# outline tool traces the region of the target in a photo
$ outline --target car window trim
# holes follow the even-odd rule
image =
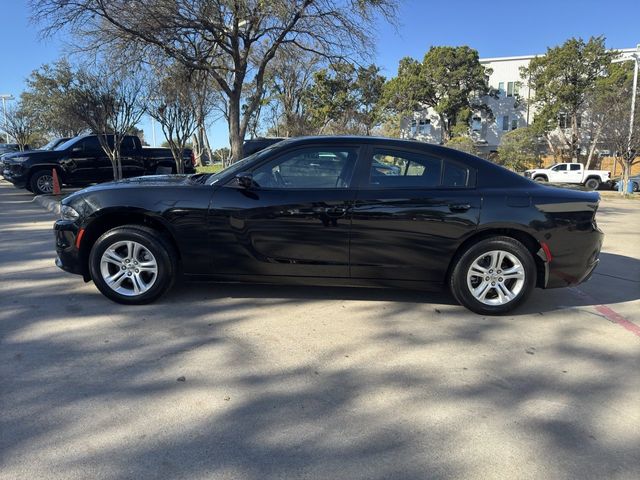
[[[362,164],[363,166],[360,172],[361,178],[359,184],[355,187],[359,190],[395,190],[399,191],[416,190],[473,190],[477,188],[477,172],[475,168],[465,163],[440,154],[437,154],[414,148],[408,148],[393,146],[385,146],[378,143],[368,145],[367,150],[363,156]],[[373,160],[375,150],[382,150],[413,153],[419,155],[424,155],[441,159],[440,185],[434,186],[388,186],[374,185],[370,184],[370,171]],[[445,161],[458,166],[468,169],[467,185],[463,186],[446,186],[442,184],[444,173],[444,167]]]

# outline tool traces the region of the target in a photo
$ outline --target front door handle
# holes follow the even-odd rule
[[[324,209],[324,213],[325,213],[330,216],[336,217],[345,215],[347,211],[347,207],[330,207]]]
[[[450,204],[448,208],[452,211],[465,211],[470,209],[471,205],[467,203],[462,203],[458,204]]]

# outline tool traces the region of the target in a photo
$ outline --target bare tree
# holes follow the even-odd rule
[[[19,147],[20,151],[24,151],[34,134],[36,122],[35,117],[26,110],[20,102],[19,104],[9,108],[6,114],[6,121],[4,130],[15,140]]]
[[[198,85],[202,80],[202,72],[189,71],[181,63],[168,66],[164,70],[164,75],[153,86],[153,93],[148,100],[150,106],[147,112],[159,122],[175,161],[177,173],[184,173],[183,154],[190,137],[194,134],[198,126],[199,117],[206,117],[206,100],[199,95]]]
[[[118,0],[31,0],[34,20],[45,22],[44,34],[51,33],[64,28],[77,32],[79,38],[88,40],[87,48],[124,48],[133,43],[141,48],[159,51],[191,68],[209,71],[228,101],[228,124],[232,155],[235,161],[241,157],[243,141],[250,121],[259,107],[264,93],[266,69],[278,50],[285,44],[315,52],[321,56],[336,59],[366,55],[371,49],[369,43],[374,31],[373,26],[377,16],[381,15],[389,19],[394,18],[398,0],[234,0],[166,0],[144,1]],[[241,103],[245,96],[245,87],[250,81],[255,82],[255,93],[248,100],[243,110]]]
[[[141,76],[120,68],[110,68],[106,63],[101,65],[94,71],[83,69],[78,73],[78,84],[74,92],[74,107],[79,118],[98,136],[101,146],[111,161],[115,180],[122,179],[121,147],[125,136],[130,133],[140,120],[145,111],[144,101],[145,95],[144,87],[145,83]]]

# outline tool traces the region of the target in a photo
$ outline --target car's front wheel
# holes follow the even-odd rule
[[[474,244],[461,254],[452,271],[450,279],[450,287],[453,295],[461,304],[476,313],[488,315],[504,314],[512,310],[522,303],[531,292],[536,284],[536,270],[535,261],[527,248],[520,242],[510,237],[491,237]]]
[[[135,225],[129,225],[115,228],[102,235],[93,245],[89,259],[89,268],[92,279],[99,290],[107,297],[116,302],[126,304],[143,304],[152,302],[168,290],[174,282],[176,271],[175,253],[170,243],[158,232],[147,227]]]
[[[45,170],[41,170],[34,173],[31,177],[29,183],[30,191],[36,195],[49,194],[53,193],[53,178],[52,171]]]

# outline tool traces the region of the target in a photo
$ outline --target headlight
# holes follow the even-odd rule
[[[61,210],[61,219],[65,220],[69,220],[73,221],[79,218],[79,213],[73,208],[67,205],[62,205]]]

